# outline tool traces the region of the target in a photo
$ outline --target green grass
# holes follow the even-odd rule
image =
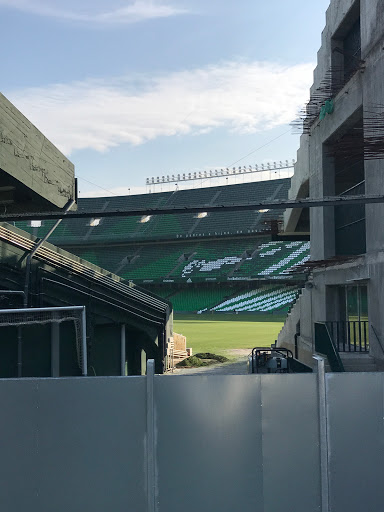
[[[226,350],[237,349],[250,349],[256,346],[270,346],[276,339],[283,325],[285,319],[285,315],[212,315],[196,315],[175,314],[174,321],[174,331],[187,336],[187,347],[192,347],[194,354],[201,352],[211,352],[215,354],[226,355]]]

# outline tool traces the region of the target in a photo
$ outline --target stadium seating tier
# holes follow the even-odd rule
[[[95,198],[79,198],[78,203],[78,211],[96,212],[100,219],[98,226],[92,226],[89,219],[65,219],[50,237],[51,242],[60,246],[82,244],[85,240],[91,243],[119,243],[125,241],[145,241],[163,239],[186,239],[200,237],[215,237],[233,235],[246,235],[261,233],[269,229],[271,220],[282,221],[282,214],[281,210],[265,211],[251,210],[234,213],[228,212],[212,212],[201,218],[195,213],[152,216],[144,223],[141,216],[105,218],[101,214],[106,210],[132,210],[165,207],[185,207],[223,205],[231,205],[235,203],[255,203],[270,199],[286,200],[290,184],[290,178],[250,183],[148,194]],[[33,228],[28,222],[18,222],[17,226],[39,237],[43,236],[54,223],[45,220],[40,228]]]

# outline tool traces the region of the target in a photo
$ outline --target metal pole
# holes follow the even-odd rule
[[[155,432],[154,409],[154,383],[155,361],[151,359],[147,361],[146,389],[147,397],[147,512],[155,512],[156,483],[155,464]]]
[[[17,330],[17,336],[18,340],[17,347],[17,377],[20,378],[22,377],[22,327],[18,325]]]
[[[121,376],[125,376],[126,374],[126,333],[125,328],[126,328],[125,324],[122,324],[121,327]]]
[[[15,313],[36,312],[51,312],[56,311],[60,312],[61,311],[78,310],[82,310],[86,307],[84,306],[68,306],[64,307],[56,307],[34,308],[28,308],[6,309],[2,309],[0,310],[0,314],[7,313]]]
[[[355,196],[328,196],[321,198],[309,198],[290,200],[268,200],[248,202],[238,202],[227,205],[223,204],[207,205],[202,204],[189,207],[166,207],[150,208],[107,210],[102,211],[96,210],[79,211],[65,214],[65,218],[90,218],[100,216],[104,218],[111,217],[147,216],[168,215],[205,212],[228,212],[245,211],[265,209],[276,209],[281,210],[299,208],[312,208],[361,204],[384,204],[384,195],[357,195]],[[0,215],[0,222],[14,222],[32,220],[36,218],[36,213],[22,213],[4,214]],[[41,212],[38,215],[41,220],[56,220],[63,217],[63,213]],[[235,180],[238,176],[234,175]]]
[[[322,503],[321,512],[329,512],[329,470],[328,447],[328,434],[326,398],[325,364],[324,358],[317,356],[312,356],[317,362],[318,389],[319,405],[319,421],[320,443],[321,488],[321,499]]]
[[[7,290],[0,290],[0,295],[7,294],[13,295],[12,294],[16,295],[20,295],[24,296],[24,291]]]
[[[86,309],[84,305],[82,308],[82,372],[83,376],[87,376],[87,349],[86,328]]]
[[[24,307],[28,307],[28,302],[29,288],[31,268],[31,262],[33,257],[38,250],[56,229],[63,219],[59,218],[52,228],[50,229],[42,239],[38,240],[27,257],[26,264],[26,273],[24,289]],[[64,215],[72,208],[76,201],[71,199],[65,208]]]

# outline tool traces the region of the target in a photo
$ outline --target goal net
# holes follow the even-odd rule
[[[73,322],[75,333],[75,341],[76,347],[77,363],[83,375],[87,375],[86,340],[85,307],[81,306],[73,306],[75,307],[41,308],[33,308],[0,310],[0,327],[21,327],[31,325],[41,325],[57,323],[60,324],[64,322]]]

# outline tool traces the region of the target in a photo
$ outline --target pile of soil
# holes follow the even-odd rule
[[[224,356],[218,355],[210,353],[199,353],[190,357],[185,359],[176,365],[176,367],[188,367],[193,368],[205,366],[209,366],[214,364],[227,362],[229,359]]]

